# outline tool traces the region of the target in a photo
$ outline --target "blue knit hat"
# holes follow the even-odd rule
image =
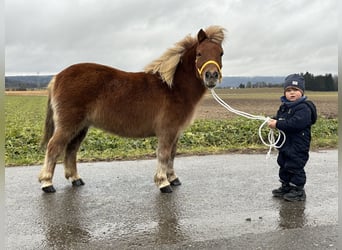
[[[284,88],[284,92],[287,88],[291,87],[296,88],[302,92],[302,94],[304,93],[305,85],[305,81],[304,77],[298,74],[290,74],[292,75],[288,75],[285,79]]]

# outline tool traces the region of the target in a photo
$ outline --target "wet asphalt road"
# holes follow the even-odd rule
[[[176,172],[183,184],[175,188],[172,194],[162,194],[152,182],[157,160],[89,163],[79,164],[79,172],[87,185],[80,187],[73,187],[63,176],[63,166],[57,165],[53,184],[58,191],[52,195],[41,192],[37,177],[41,166],[6,168],[7,249],[321,249],[337,249],[338,177],[337,149],[328,151],[312,152],[306,168],[308,178],[306,187],[307,201],[292,203],[272,198],[271,190],[279,186],[277,175],[276,152],[271,159],[266,160],[264,155],[245,155],[237,154],[205,156],[177,157],[175,163]]]

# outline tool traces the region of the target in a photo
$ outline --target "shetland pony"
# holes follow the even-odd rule
[[[195,38],[189,35],[169,49],[159,58],[147,65],[143,72],[127,72],[107,66],[91,63],[81,63],[70,66],[53,77],[48,87],[49,93],[44,135],[42,143],[46,148],[46,152],[44,164],[39,175],[39,179],[43,192],[52,193],[56,191],[52,182],[56,162],[60,156],[64,155],[64,165],[65,177],[71,180],[73,186],[85,185],[77,171],[76,162],[77,151],[88,130],[92,126],[120,136],[136,138],[156,136],[158,140],[157,155],[157,167],[154,180],[161,192],[166,193],[172,192],[172,186],[182,185],[180,181],[176,175],[173,166],[178,139],[181,133],[191,122],[196,107],[207,90],[215,87],[222,77],[221,71],[222,65],[221,58],[223,54],[222,44],[224,37],[224,28],[217,26],[210,26],[205,31],[201,29]]]

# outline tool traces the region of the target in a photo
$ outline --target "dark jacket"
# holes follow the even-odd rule
[[[313,124],[312,117],[312,112],[317,112],[314,110],[312,110],[306,102],[306,96],[301,97],[300,99],[294,102],[289,102],[284,95],[281,99],[282,103],[278,111],[276,116],[277,122],[276,127],[286,133],[286,141],[284,145],[278,150],[283,151],[288,151],[288,154],[296,153],[294,154],[306,153],[309,151],[311,139],[311,125]]]

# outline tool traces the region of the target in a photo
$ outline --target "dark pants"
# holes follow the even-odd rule
[[[289,184],[289,183],[293,184],[297,186],[304,186],[306,182],[306,176],[304,168],[309,158],[309,156],[308,152],[302,152],[292,153],[290,154],[286,151],[279,151],[277,161],[280,167],[279,172],[279,177],[282,182]]]

